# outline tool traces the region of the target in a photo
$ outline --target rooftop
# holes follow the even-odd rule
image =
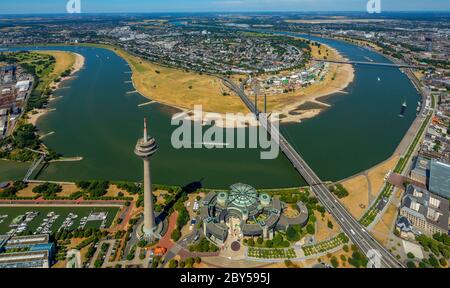
[[[419,155],[414,163],[412,170],[416,173],[422,174],[423,176],[427,176],[427,170],[431,169],[430,168],[430,160]]]
[[[409,185],[406,190],[405,195],[403,199],[401,209],[406,209],[408,213],[412,214],[417,217],[423,219],[429,223],[440,228],[444,230],[448,230],[449,207],[449,203],[447,199],[445,199],[426,190],[413,185]]]
[[[429,187],[430,191],[448,199],[450,196],[450,164],[443,163],[436,160],[432,160],[431,162]]]

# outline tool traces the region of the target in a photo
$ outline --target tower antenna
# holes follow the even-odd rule
[[[144,143],[147,143],[148,139],[147,124],[147,119],[148,118],[144,117],[144,135],[143,140],[144,138]]]

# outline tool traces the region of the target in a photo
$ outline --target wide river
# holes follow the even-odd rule
[[[68,157],[83,157],[83,161],[52,163],[37,178],[41,180],[75,181],[85,179],[126,180],[137,181],[142,180],[142,162],[134,155],[133,151],[137,138],[142,136],[142,120],[144,116],[149,118],[150,134],[156,138],[160,149],[151,160],[154,183],[183,185],[200,180],[205,188],[225,188],[236,182],[244,182],[259,188],[293,187],[305,184],[304,180],[297,174],[288,160],[282,154],[276,160],[259,160],[259,149],[174,149],[171,145],[171,135],[176,126],[171,126],[170,119],[175,110],[159,104],[138,107],[149,100],[137,94],[126,94],[134,89],[130,81],[130,69],[124,60],[111,51],[98,47],[46,47],[22,48],[29,50],[57,50],[72,51],[82,55],[86,58],[85,66],[74,79],[64,83],[64,88],[57,91],[55,95],[63,97],[51,103],[51,107],[57,109],[40,119],[38,127],[42,133],[56,132],[44,139],[46,145]],[[344,94],[339,93],[326,98],[333,106],[316,117],[302,122],[283,125],[282,132],[322,179],[334,181],[345,178],[369,168],[389,158],[393,153],[414,119],[419,95],[407,77],[399,69],[369,66],[355,66],[355,78]],[[362,61],[389,62],[386,58],[374,52],[340,41],[309,37],[333,47],[350,60]],[[15,177],[19,179],[25,174],[26,165],[0,161],[0,181]],[[403,100],[407,102],[408,108],[404,118],[398,116]]]

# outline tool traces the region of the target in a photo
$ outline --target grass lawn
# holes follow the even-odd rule
[[[291,259],[296,257],[296,253],[295,253],[294,249],[290,248],[285,249],[281,248],[263,248],[249,247],[248,254],[249,257],[252,257],[266,259]]]
[[[25,162],[26,163],[19,162],[15,162],[4,160],[0,160],[0,182],[14,180],[22,180],[25,175],[31,163]]]
[[[53,80],[57,78],[65,71],[73,66],[75,62],[75,56],[73,53],[64,51],[38,51],[37,53],[46,55],[50,55],[54,57],[56,60],[53,71],[49,74],[49,79]]]
[[[49,212],[53,211],[60,216],[54,223],[51,230],[56,233],[68,214],[72,212],[78,215],[78,218],[76,218],[72,227],[74,229],[78,228],[80,220],[83,217],[88,216],[90,212],[108,212],[106,227],[110,226],[119,209],[118,207],[53,207],[31,206],[32,205],[24,207],[8,207],[0,206],[0,215],[8,215],[0,225],[0,234],[5,234],[12,229],[8,226],[16,216],[25,214],[25,212],[39,212],[39,215],[30,222],[28,228],[32,233],[43,221]],[[90,227],[97,228],[101,226],[101,221],[91,221],[87,223],[86,228]]]

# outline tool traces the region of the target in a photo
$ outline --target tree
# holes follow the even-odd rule
[[[300,240],[300,236],[298,232],[294,227],[290,226],[289,226],[286,232],[286,236],[287,240],[292,241],[290,242],[295,242]]]
[[[419,264],[419,268],[427,268],[426,262],[425,264],[422,260]]]
[[[432,254],[430,254],[429,257],[429,259],[428,259],[431,266],[436,267],[434,268],[439,268],[440,266],[440,265],[436,257]]]
[[[290,260],[288,259],[284,261],[285,266],[288,268],[293,267],[295,266],[293,262]]]
[[[186,263],[185,267],[188,268],[192,268],[194,263],[195,263],[195,259],[191,257],[189,259],[188,257],[185,261],[185,265]]]
[[[407,255],[408,258],[410,259],[414,259],[415,257],[415,256],[412,252],[408,252]]]
[[[328,221],[327,224],[328,228],[333,229],[333,223],[330,221]]]
[[[97,268],[101,268],[102,264],[103,264],[101,260],[99,259],[97,259],[94,263],[94,267]]]
[[[417,268],[414,262],[412,261],[408,261],[407,264],[407,268]]]
[[[368,260],[363,253],[361,253],[358,249],[352,253],[352,257],[348,259],[348,263],[352,265],[357,268],[364,267],[367,265]]]
[[[195,263],[198,264],[202,263],[201,262],[201,258],[200,257],[196,257],[195,259]]]
[[[282,235],[280,233],[276,233],[273,239],[273,245],[274,247],[278,247],[282,246],[283,240],[284,240]]]
[[[181,232],[178,227],[174,229],[171,235],[171,239],[175,241],[175,242],[179,240],[181,237]]]
[[[160,260],[160,257],[155,257],[154,259],[153,257],[152,266],[150,267],[154,268],[157,268],[159,264]]]
[[[315,233],[315,229],[313,225],[312,224],[308,224],[306,227],[306,230],[308,234],[314,235]]]
[[[334,255],[330,260],[331,265],[335,268],[337,268],[339,265],[339,263],[336,257]]]
[[[147,241],[144,239],[140,240],[138,243],[138,247],[140,247],[141,248],[146,246],[147,245]]]
[[[169,268],[177,268],[178,266],[178,261],[174,259],[171,259],[169,262]]]
[[[14,187],[9,187],[5,189],[0,193],[0,197],[9,198],[16,197],[16,193],[19,191]]]
[[[81,189],[85,190],[89,187],[90,183],[91,182],[85,181],[78,181],[80,182],[76,182],[76,186]]]

